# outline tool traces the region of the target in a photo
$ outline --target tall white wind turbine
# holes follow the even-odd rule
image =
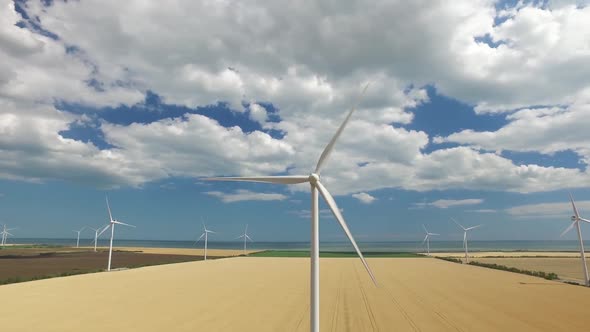
[[[203,224],[204,231],[202,234],[195,242],[195,244],[204,237],[204,260],[207,260],[207,253],[208,235],[209,233],[216,234],[216,232],[207,229],[204,223]]]
[[[244,240],[244,248],[243,246],[244,255],[246,255],[247,240],[254,241],[248,236],[247,232],[248,226],[247,224],[245,230],[244,234],[241,235],[236,238],[237,239],[243,238]]]
[[[453,218],[450,219],[453,221],[464,231],[463,244],[464,249],[465,253],[465,263],[468,263],[468,251],[467,236],[467,232],[474,229],[479,227],[483,225],[475,225],[477,226],[468,227],[466,228],[459,223]]]
[[[80,234],[86,227],[84,227],[79,230],[73,230],[73,232],[77,233],[77,241],[76,248],[79,248],[79,244]]]
[[[313,332],[319,332],[319,307],[320,296],[319,273],[319,202],[318,192],[323,198],[355,249],[369,275],[376,285],[376,281],[373,274],[364,258],[345,221],[333,197],[320,181],[320,172],[322,167],[328,159],[333,149],[335,144],[351,117],[359,101],[358,99],[356,104],[349,112],[331,140],[321,154],[314,172],[308,175],[263,176],[257,177],[224,177],[210,178],[208,180],[227,181],[257,182],[289,185],[294,184],[309,183],[311,188],[311,264],[310,287],[311,291],[310,302],[310,330]],[[369,85],[367,84],[362,91],[361,96],[363,95]]]
[[[423,228],[426,233],[426,235],[422,243],[423,245],[425,241],[427,244],[427,253],[430,257],[430,245],[429,247],[430,236],[438,236],[441,234],[433,233],[428,232],[428,231],[424,225],[422,225]]]
[[[6,226],[6,224],[3,225],[3,229],[0,233],[2,235],[2,239],[1,244],[3,246],[6,244],[7,236],[15,236],[7,231],[16,229],[17,228],[8,229]]]
[[[109,204],[108,197],[106,197],[106,202],[110,220],[109,224],[106,225],[102,230],[96,237],[97,238],[103,233],[110,227],[111,231],[110,245],[109,252],[108,264],[107,271],[111,271],[111,264],[112,252],[114,233],[114,229],[116,224],[117,224],[125,226],[134,227],[135,229],[136,226],[117,221],[113,219],[110,208]]]
[[[570,199],[574,213],[574,214],[571,218],[572,224],[565,229],[561,236],[565,235],[568,231],[569,232],[575,225],[577,229],[577,233],[580,245],[580,252],[584,275],[584,281],[586,286],[590,286],[590,280],[586,263],[583,241],[581,233],[580,222],[581,221],[588,223],[590,223],[590,220],[580,217],[579,213],[574,202],[574,201],[572,196],[570,192]]]

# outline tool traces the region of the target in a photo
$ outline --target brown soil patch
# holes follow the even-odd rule
[[[108,251],[91,252],[85,251],[69,251],[54,252],[42,250],[35,250],[23,249],[9,252],[8,250],[0,254],[0,283],[23,281],[39,278],[54,276],[92,272],[107,269]],[[112,258],[112,269],[121,268],[130,268],[142,266],[201,260],[201,256],[176,255],[168,254],[149,254],[134,252],[124,252],[114,251]]]

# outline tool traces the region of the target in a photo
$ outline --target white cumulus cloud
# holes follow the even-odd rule
[[[59,37],[55,40],[38,32],[19,15],[12,1],[0,0],[0,154],[0,177],[27,181],[64,180],[99,186],[135,186],[176,176],[308,174],[365,83],[372,83],[322,172],[322,179],[334,195],[364,193],[387,187],[421,191],[453,189],[491,190],[527,193],[588,186],[590,174],[581,168],[519,164],[494,151],[528,151],[550,154],[571,149],[587,164],[589,157],[587,127],[590,98],[590,43],[590,7],[556,3],[546,6],[521,2],[514,7],[497,10],[494,1],[480,0],[394,2],[390,1],[314,3],[294,1],[208,2],[175,0],[166,4],[114,1],[54,2],[48,7],[39,2],[20,3],[37,25]],[[226,102],[237,114],[262,124],[265,131],[247,132],[236,126],[226,128],[205,115],[184,115],[148,123],[138,122],[128,125],[101,122],[95,130],[111,146],[100,148],[91,142],[64,137],[63,132],[85,120],[84,116],[59,110],[60,103],[94,107],[98,119],[102,108],[141,103],[149,90],[158,95],[164,104],[194,107]],[[425,85],[434,86],[437,92],[474,106],[475,113],[508,112],[508,124],[494,131],[479,132],[469,128],[434,140],[427,131],[408,128],[414,120],[413,108],[429,101]],[[271,122],[262,106],[268,103],[276,109]],[[434,143],[446,142],[464,145],[441,148]]]
[[[369,204],[373,203],[376,199],[376,198],[367,193],[363,192],[358,193],[352,194],[352,197],[356,198],[356,199],[365,204]]]
[[[569,220],[569,217],[573,215],[573,210],[571,204],[567,198],[560,202],[554,202],[530,204],[514,206],[505,210],[511,216],[522,218],[561,218],[565,220]],[[575,203],[582,217],[584,217],[584,211],[588,211],[590,212],[590,201],[576,201]],[[585,216],[590,216],[590,213],[587,212]]]
[[[280,201],[284,200],[288,198],[286,195],[278,193],[263,193],[255,192],[247,190],[237,190],[232,193],[226,193],[219,191],[208,191],[204,193],[206,194],[221,199],[225,203],[229,203],[245,201],[274,201],[278,200]]]
[[[437,208],[444,209],[451,207],[470,205],[475,205],[483,203],[483,199],[462,199],[458,200],[448,199],[441,199],[432,202],[428,202],[414,203],[413,206],[420,208],[432,206]]]

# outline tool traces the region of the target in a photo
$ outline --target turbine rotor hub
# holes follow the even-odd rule
[[[311,173],[313,174],[310,174],[309,179],[310,183],[312,184],[316,184],[320,179],[319,175],[315,173]]]
[[[571,220],[574,221],[576,221],[577,220],[576,216],[571,216]]]

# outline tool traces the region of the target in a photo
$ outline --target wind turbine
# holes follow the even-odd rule
[[[84,227],[79,230],[73,230],[73,232],[77,233],[77,243],[76,248],[79,248],[79,244],[80,234],[86,227]]]
[[[314,172],[308,175],[261,176],[259,177],[220,177],[210,178],[207,180],[228,181],[257,182],[289,185],[294,184],[309,183],[311,191],[311,264],[310,287],[311,291],[310,302],[310,328],[312,332],[319,332],[319,307],[320,296],[319,273],[319,202],[318,192],[323,198],[355,249],[369,275],[375,284],[377,284],[373,274],[364,258],[345,221],[333,197],[320,181],[320,172],[332,151],[336,142],[347,124],[355,109],[354,106],[348,113],[344,120],[320,156]],[[368,86],[368,83],[364,88],[355,105],[357,105]]]
[[[590,224],[590,220],[585,219],[580,217],[579,213],[574,202],[572,195],[569,193],[570,199],[574,213],[574,214],[571,218],[572,224],[565,229],[561,236],[565,235],[568,232],[575,226],[577,226],[577,231],[578,237],[580,244],[580,250],[581,258],[585,280],[584,281],[586,286],[590,286],[590,280],[587,267],[582,237],[581,233],[580,220]]]
[[[244,238],[244,255],[246,255],[246,246],[247,240],[254,241],[248,236],[247,232],[248,226],[247,224],[245,230],[244,234],[240,235],[235,239]]]
[[[97,243],[99,232],[101,231],[102,227],[100,227],[97,229],[91,228],[93,227],[87,227],[90,229],[94,231],[95,231],[94,244],[94,252],[98,251],[97,250]]]
[[[8,235],[13,236],[15,236],[7,231],[16,229],[17,228],[7,229],[6,227],[6,223],[5,225],[4,223],[2,232],[0,232],[0,233],[2,236],[2,241],[1,243],[3,247],[6,243],[6,240]]]
[[[425,241],[427,244],[427,253],[430,257],[430,251],[429,246],[430,236],[438,236],[441,234],[433,233],[428,232],[428,231],[424,225],[422,225],[423,228],[426,233],[426,235],[422,243],[423,245]]]
[[[209,233],[216,234],[216,232],[207,229],[204,223],[203,222],[204,231],[202,235],[195,241],[195,244],[204,237],[205,238],[204,245],[204,260],[207,260],[207,251],[208,235]]]
[[[96,237],[97,238],[103,233],[110,227],[111,229],[111,235],[110,242],[109,255],[107,271],[111,271],[111,267],[112,249],[114,234],[114,229],[116,224],[118,224],[135,228],[136,226],[117,221],[113,219],[110,208],[109,204],[108,197],[106,197],[106,202],[110,220],[109,224],[106,225],[102,230]]]
[[[465,254],[465,263],[468,263],[468,250],[467,237],[467,233],[468,231],[479,227],[482,226],[481,224],[476,226],[468,227],[466,228],[460,224],[453,218],[451,218],[464,232],[463,243]]]

